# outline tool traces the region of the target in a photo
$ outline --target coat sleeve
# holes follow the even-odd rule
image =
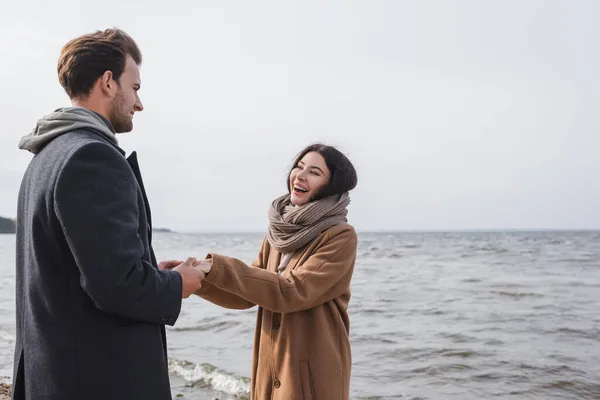
[[[246,309],[254,307],[256,304],[249,301],[235,294],[222,289],[212,284],[205,279],[202,284],[202,288],[198,290],[195,294],[221,307],[232,309]],[[257,257],[250,267],[253,268],[265,269],[265,265],[263,260],[266,243],[266,238],[261,245],[261,249]]]
[[[215,254],[208,254],[213,260],[213,267],[205,280],[222,289],[273,312],[288,313],[305,310],[324,303],[342,295],[348,288],[352,276],[356,254],[357,241],[356,232],[350,227],[323,242],[310,257],[301,265],[284,276],[263,269],[251,268],[239,260]]]
[[[139,233],[140,211],[138,207],[138,185],[135,177],[124,157],[111,147],[99,142],[90,142],[70,155],[59,173],[54,193],[54,209],[73,257],[79,269],[81,286],[99,308],[107,312],[141,321],[173,325],[177,319],[181,308],[182,285],[181,276],[175,271],[160,271],[144,259],[145,248]]]
[[[242,310],[251,308],[255,306],[255,304],[250,302],[239,296],[221,289],[213,285],[205,280],[202,284],[202,288],[198,291],[195,294],[212,303],[219,306],[230,309]]]

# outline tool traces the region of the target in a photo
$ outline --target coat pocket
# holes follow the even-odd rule
[[[304,360],[300,362],[300,377],[304,400],[316,400],[314,393],[310,370],[308,361]]]

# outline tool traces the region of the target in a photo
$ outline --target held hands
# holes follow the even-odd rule
[[[182,279],[182,298],[187,298],[201,288],[201,284],[206,275],[201,269],[193,267],[196,260],[195,258],[189,258],[184,262],[174,260],[164,261],[159,264],[159,270],[172,270],[178,272]]]
[[[201,284],[205,277],[205,276],[210,270],[212,266],[212,260],[204,260],[198,261],[194,258],[189,257],[185,262],[175,260],[171,260],[160,262],[158,266],[160,270],[172,270],[177,272],[181,275],[182,281],[182,298],[187,298],[201,288]]]
[[[193,267],[197,267],[201,270],[206,274],[210,272],[212,265],[212,259],[205,259],[198,261],[194,257],[190,258],[187,258],[193,260]],[[175,260],[166,260],[168,261],[163,261],[158,264],[158,268],[161,270],[172,270],[176,267],[184,263],[183,261]]]

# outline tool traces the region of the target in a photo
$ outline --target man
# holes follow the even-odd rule
[[[144,110],[139,98],[141,53],[134,40],[121,30],[111,29],[82,36],[67,43],[62,50],[58,64],[59,81],[72,101],[73,107],[60,109],[38,121],[32,133],[22,138],[19,147],[35,154],[23,177],[18,204],[16,294],[16,341],[12,399],[61,400],[171,399],[164,324],[173,325],[178,318],[182,300],[200,288],[204,273],[193,266],[195,260],[190,259],[171,270],[159,270],[151,245],[151,216],[135,153],[126,159],[124,151],[119,148],[115,134],[132,131],[134,113]]]

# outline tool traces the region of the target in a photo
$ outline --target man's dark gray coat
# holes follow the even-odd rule
[[[16,338],[13,395],[14,400],[60,400],[171,399],[164,324],[173,325],[180,312],[182,288],[181,276],[175,271],[158,271],[151,243],[151,216],[135,153],[127,159],[117,144],[110,122],[85,108],[65,108],[41,119],[32,133],[21,140],[20,147],[35,153],[24,175],[18,199],[16,281]]]

